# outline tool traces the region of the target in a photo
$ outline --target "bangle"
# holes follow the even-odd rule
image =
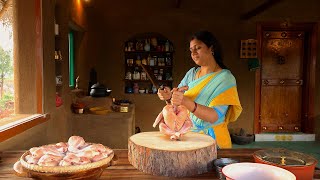
[[[197,107],[198,104],[195,102],[194,103],[195,105],[193,111],[190,112],[194,113],[196,111]]]

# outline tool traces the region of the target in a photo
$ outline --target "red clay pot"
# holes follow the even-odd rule
[[[312,180],[314,175],[314,171],[317,163],[317,160],[311,156],[306,154],[285,149],[279,148],[275,148],[277,149],[269,149],[256,151],[253,155],[255,162],[260,163],[272,165],[285,169],[291,172],[296,176],[297,180]]]

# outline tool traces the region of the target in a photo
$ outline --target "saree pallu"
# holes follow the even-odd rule
[[[209,107],[220,106],[225,105],[229,106],[227,111],[225,115],[219,118],[216,122],[212,123],[204,121],[198,118],[192,113],[190,111],[190,117],[192,120],[194,125],[191,131],[195,132],[204,133],[213,137],[216,141],[219,148],[231,148],[232,146],[230,135],[228,129],[228,124],[237,120],[237,119],[241,113],[242,109],[239,99],[237,90],[236,85],[236,81],[234,77],[229,70],[224,69],[218,72],[210,73],[195,80],[193,80],[194,75],[196,71],[192,68],[186,75],[182,81],[179,86],[187,85],[190,88],[183,94],[187,97],[199,104]]]

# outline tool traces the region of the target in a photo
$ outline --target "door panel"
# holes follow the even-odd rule
[[[301,129],[301,86],[263,86],[261,89],[261,128],[263,132],[291,132],[296,131]]]
[[[302,32],[292,31],[265,31],[262,44],[261,75],[260,126],[262,132],[293,132],[301,130],[301,119],[303,83],[303,61],[304,33]]]

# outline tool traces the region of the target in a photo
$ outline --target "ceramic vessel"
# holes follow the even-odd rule
[[[294,174],[287,170],[274,166],[265,164],[255,163],[235,163],[225,166],[222,170],[222,172],[225,176],[227,180],[248,180],[252,179],[257,180],[296,180],[296,178]]]

